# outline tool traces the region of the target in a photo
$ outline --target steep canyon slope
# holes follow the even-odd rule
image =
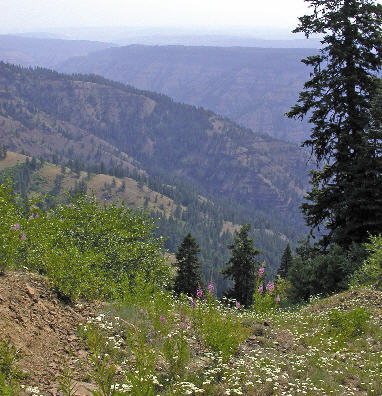
[[[136,87],[166,94],[181,102],[205,107],[225,116],[258,133],[266,134],[285,140],[300,143],[309,135],[309,127],[307,123],[287,119],[284,115],[297,100],[298,93],[309,76],[309,69],[299,60],[316,53],[317,49],[276,48],[212,47],[160,46],[150,46],[132,45],[127,47],[110,48],[83,56],[72,58],[57,66],[59,71],[74,73],[95,73],[111,79],[132,85]]]

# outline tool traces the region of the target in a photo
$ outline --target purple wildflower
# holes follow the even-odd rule
[[[278,304],[280,301],[280,296],[276,296],[276,299],[275,299]]]
[[[270,293],[271,295],[273,292],[274,288],[274,284],[273,282],[269,282],[266,287],[266,288]]]
[[[39,214],[37,213],[36,212],[35,219],[38,219],[39,218]]]
[[[162,315],[160,315],[160,321],[161,323],[165,323],[166,321],[165,317]]]
[[[201,298],[203,295],[203,290],[199,287],[197,290],[196,294],[197,298]]]
[[[258,291],[261,295],[262,294],[264,289],[263,290],[263,285],[261,284],[258,289]]]
[[[210,293],[213,293],[214,291],[214,286],[212,282],[210,282],[208,286],[208,289]]]
[[[191,307],[195,307],[196,305],[196,301],[194,300],[192,300],[191,305]]]
[[[21,240],[25,240],[26,239],[26,235],[23,233],[20,238]]]
[[[264,274],[265,270],[265,268],[264,267],[260,267],[258,271],[260,276]]]
[[[240,308],[241,305],[240,302],[236,301],[235,304],[236,308]]]
[[[19,223],[17,223],[10,229],[15,230],[20,230],[20,226]]]

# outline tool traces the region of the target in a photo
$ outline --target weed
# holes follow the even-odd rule
[[[341,341],[345,342],[355,338],[363,334],[367,331],[368,326],[368,322],[370,318],[370,313],[366,309],[362,308],[357,308],[348,312],[342,312],[338,310],[332,310],[329,314],[329,327],[328,331],[329,335],[337,338]]]
[[[0,395],[9,396],[18,395],[20,388],[20,380],[24,378],[25,376],[20,370],[17,366],[17,361],[19,357],[15,347],[10,345],[7,341],[2,341],[0,344]]]
[[[62,367],[58,378],[59,384],[59,390],[62,392],[63,396],[74,396],[76,393],[77,388],[74,379],[72,370],[71,370],[66,361],[65,360],[62,364]]]

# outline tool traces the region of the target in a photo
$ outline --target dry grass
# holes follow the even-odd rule
[[[2,170],[6,168],[12,167],[25,162],[27,156],[17,153],[8,151],[7,154],[6,158],[2,160],[0,160],[0,170]]]

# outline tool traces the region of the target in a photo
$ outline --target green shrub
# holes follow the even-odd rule
[[[226,360],[236,352],[238,347],[249,335],[249,329],[243,326],[240,321],[236,309],[232,313],[227,310],[224,310],[217,301],[210,301],[206,303],[200,303],[194,308],[193,319],[194,325],[196,329],[201,335],[207,347],[211,350],[219,354]]]
[[[353,275],[350,280],[350,286],[370,285],[374,285],[380,288],[382,287],[382,235],[378,236],[374,236],[370,237],[370,243],[366,244],[366,248],[369,254],[369,255],[362,265]]]
[[[121,298],[127,285],[134,280],[138,272],[149,278],[153,278],[160,284],[164,284],[168,276],[168,267],[161,251],[162,240],[152,237],[153,222],[142,212],[136,212],[124,206],[117,207],[116,205],[102,206],[98,204],[94,197],[79,196],[69,205],[59,206],[47,214],[42,213],[37,217],[33,217],[26,223],[27,250],[25,254],[26,267],[45,273],[51,279],[59,293],[73,300],[80,297],[114,299]]]
[[[368,323],[370,318],[370,313],[366,309],[362,308],[357,308],[348,312],[342,312],[338,310],[334,310],[329,313],[329,327],[328,331],[329,335],[337,338],[341,341],[347,341],[355,338],[363,334],[367,331],[368,327]]]
[[[162,251],[162,239],[153,237],[154,222],[144,212],[133,210],[122,205],[100,205],[94,197],[80,196],[74,199],[70,205],[61,205],[48,212],[38,211],[33,203],[29,202],[29,214],[22,217],[22,212],[16,205],[12,196],[11,183],[0,185],[0,274],[9,268],[24,267],[37,271],[48,276],[56,289],[63,297],[73,300],[81,297],[91,299],[102,298],[110,300],[123,299],[127,289],[135,280],[138,273],[147,280],[154,279],[156,284],[164,286],[169,278],[169,268]]]
[[[349,249],[345,250],[338,245],[334,244],[328,251],[324,253],[306,245],[296,249],[297,255],[293,260],[292,266],[288,273],[288,279],[290,280],[292,287],[291,293],[294,300],[304,299],[308,300],[310,296],[321,294],[328,294],[347,289],[349,285],[349,278],[361,265],[367,254],[365,247],[361,244],[353,244]]]
[[[15,267],[18,262],[18,254],[20,246],[23,242],[21,239],[23,234],[23,231],[19,223],[19,214],[11,194],[11,183],[0,185],[0,273],[4,272],[8,269]]]
[[[5,396],[11,396],[19,394],[19,382],[24,376],[17,366],[18,354],[15,348],[5,341],[0,342],[0,395]]]

